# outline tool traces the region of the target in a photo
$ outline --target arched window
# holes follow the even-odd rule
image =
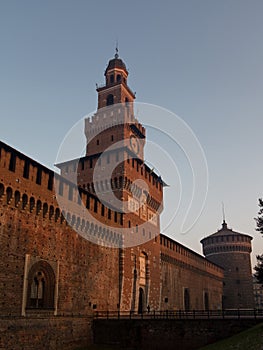
[[[18,207],[20,200],[20,192],[19,191],[15,191],[15,206]]]
[[[35,200],[32,196],[30,199],[30,212],[32,212],[34,208],[35,204]]]
[[[110,93],[107,97],[107,106],[115,104],[114,103],[114,96],[111,94]]]
[[[111,84],[114,83],[114,75],[112,75],[114,74],[110,75],[110,82]]]
[[[39,215],[42,208],[42,204],[40,200],[39,201],[38,199],[37,204],[36,214]]]
[[[51,220],[54,214],[54,207],[51,205],[49,209],[49,220]]]
[[[25,209],[27,205],[28,201],[28,196],[25,194],[23,194],[22,199],[22,209]]]
[[[12,190],[9,186],[6,191],[6,198],[7,204],[10,204],[12,197]]]
[[[60,216],[60,212],[59,208],[56,208],[55,213],[55,222],[57,222]]]
[[[43,307],[43,299],[45,287],[45,279],[43,274],[44,273],[40,271],[36,273],[31,284],[30,293],[31,306],[38,308],[39,307]]]
[[[43,205],[43,218],[45,218],[47,214],[48,210],[48,205],[49,204],[45,203]]]
[[[121,75],[119,73],[117,76],[117,82],[120,82],[121,80]]]
[[[27,304],[27,308],[50,309],[54,309],[54,303],[55,281],[55,274],[51,266],[45,261],[39,261],[32,266],[29,272],[28,277],[28,283]]]

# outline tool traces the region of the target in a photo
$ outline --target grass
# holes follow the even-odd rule
[[[210,345],[203,347],[198,350],[263,350],[263,323],[260,324],[247,330],[235,335],[231,337]]]

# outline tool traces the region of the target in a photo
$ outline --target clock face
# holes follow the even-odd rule
[[[135,154],[138,154],[139,152],[139,142],[137,138],[133,135],[131,135],[130,140],[130,145]]]

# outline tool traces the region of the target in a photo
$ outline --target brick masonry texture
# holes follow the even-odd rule
[[[228,277],[218,261],[209,260],[160,233],[160,214],[162,210],[163,191],[164,181],[144,163],[143,157],[146,131],[133,115],[133,108],[126,105],[136,98],[127,85],[128,72],[121,60],[110,61],[105,73],[106,85],[97,89],[99,110],[91,120],[86,120],[85,129],[87,140],[87,151],[85,157],[60,164],[61,175],[55,173],[41,164],[0,141],[0,347],[4,349],[72,349],[92,343],[92,318],[94,311],[129,311],[140,313],[150,310],[203,309],[218,309],[222,308],[223,282]],[[104,205],[97,195],[110,187],[121,203],[133,200],[139,202],[145,191],[133,182],[137,179],[144,180],[149,188],[144,205],[132,212],[124,212],[122,206]],[[103,168],[117,159],[122,160],[114,170],[110,180],[104,175]],[[244,260],[239,260],[240,280],[248,274],[249,253]],[[112,101],[123,104],[123,110],[119,108],[109,114],[104,108]],[[107,153],[107,149],[114,140],[125,140],[119,148]],[[93,181],[93,172],[97,161],[101,171],[100,181]],[[121,114],[123,123],[117,126],[113,124],[114,113]],[[96,139],[92,139],[93,131],[99,128],[100,132]],[[136,242],[138,237],[143,238],[140,244],[125,244]],[[77,184],[71,182],[77,171]],[[83,209],[91,214],[88,219],[83,213]]]
[[[254,320],[193,320],[148,320],[94,320],[94,340],[96,344],[115,344],[116,348],[125,349],[150,349],[157,350],[161,349],[170,350],[176,349],[185,350],[190,350],[199,349],[208,344],[216,342],[222,339],[233,335],[255,325],[258,322]]]
[[[217,232],[207,237],[202,240],[204,254],[208,260],[224,268],[223,308],[254,308],[254,303],[253,284],[252,277],[250,252],[251,254],[251,242],[252,238],[248,235],[236,232],[228,228],[226,223],[224,221],[221,229]]]

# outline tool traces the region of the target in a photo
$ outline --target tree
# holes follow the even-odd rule
[[[257,226],[256,230],[260,232],[263,236],[263,200],[261,199],[259,199],[259,207],[260,209],[258,213],[258,217],[256,218],[255,218]]]
[[[257,264],[254,268],[256,272],[255,271],[255,275],[254,275],[259,283],[263,284],[263,254],[261,255],[257,255]]]
[[[258,282],[263,284],[263,254],[257,256],[257,264],[254,269],[256,270],[255,277],[256,277]],[[257,228],[255,229],[263,235],[263,200],[261,199],[259,199],[259,209],[258,216],[256,219],[255,217]]]

